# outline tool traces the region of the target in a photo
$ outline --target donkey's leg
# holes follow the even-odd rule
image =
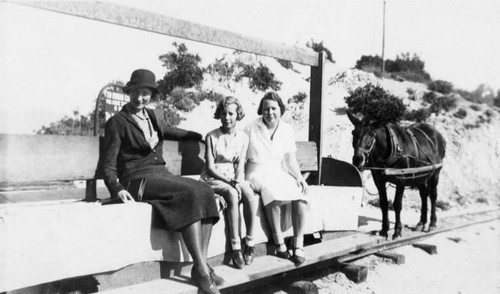
[[[402,200],[404,192],[404,185],[399,183],[396,187],[395,199],[394,200],[395,221],[395,228],[393,236],[393,239],[398,239],[396,238],[401,237],[402,227],[401,216],[402,204]]]
[[[429,193],[427,181],[424,183],[419,185],[418,187],[421,200],[421,212],[420,219],[419,223],[415,226],[415,231],[423,231],[427,222],[427,215],[428,205],[427,200]]]
[[[382,176],[376,173],[372,173],[374,181],[379,193],[379,197],[380,207],[382,214],[382,228],[380,232],[379,231],[379,235],[388,238],[388,232],[390,227],[388,213],[389,204],[388,203],[387,194],[385,185],[385,181],[382,177]]]
[[[429,227],[429,231],[435,230],[436,226],[437,219],[436,212],[436,203],[438,194],[437,191],[437,187],[439,180],[439,172],[438,172],[429,179],[429,183],[428,188],[429,186],[429,192],[431,203],[430,223]]]

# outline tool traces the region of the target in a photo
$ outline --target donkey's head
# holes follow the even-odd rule
[[[354,149],[354,153],[353,157],[352,162],[359,170],[363,170],[364,166],[366,165],[371,152],[375,146],[376,136],[376,132],[375,128],[371,122],[357,116],[348,110],[346,113],[351,122],[354,126],[354,130],[352,132],[353,137],[352,144]]]

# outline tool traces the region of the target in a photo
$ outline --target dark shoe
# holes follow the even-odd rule
[[[296,266],[298,266],[305,262],[305,256],[303,248],[295,248],[293,251],[292,261],[294,262]],[[299,253],[299,255],[296,254]]]
[[[250,265],[253,261],[255,256],[255,247],[253,246],[247,246],[245,249],[244,253],[244,257],[245,263],[246,265]]]
[[[233,263],[234,266],[239,269],[242,269],[245,263],[241,250],[233,250],[231,255],[231,259]]]
[[[276,256],[280,258],[286,259],[290,259],[291,256],[290,255],[287,249],[284,251],[280,251],[280,247],[282,247],[282,246],[286,248],[287,247],[283,245],[285,244],[281,244],[276,246]]]
[[[221,277],[216,274],[214,270],[211,266],[207,264],[209,268],[210,272],[210,278],[211,278],[214,285],[219,286],[223,285],[225,282],[225,280]]]
[[[198,288],[198,293],[211,294],[220,294],[219,290],[217,288],[213,283],[211,278],[210,275],[203,275],[198,272],[195,268],[194,265],[191,271],[191,279]]]

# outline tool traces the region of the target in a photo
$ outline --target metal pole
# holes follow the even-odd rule
[[[384,58],[385,50],[385,11],[386,1],[384,0],[383,3],[383,30],[382,47],[382,78],[384,77],[385,71],[385,56]]]

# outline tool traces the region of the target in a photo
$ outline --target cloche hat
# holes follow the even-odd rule
[[[150,88],[153,92],[153,96],[159,93],[159,91],[156,85],[156,79],[154,73],[149,70],[143,69],[136,69],[132,74],[130,80],[125,86],[122,91],[129,95],[129,91],[134,88],[141,87],[146,87]]]

